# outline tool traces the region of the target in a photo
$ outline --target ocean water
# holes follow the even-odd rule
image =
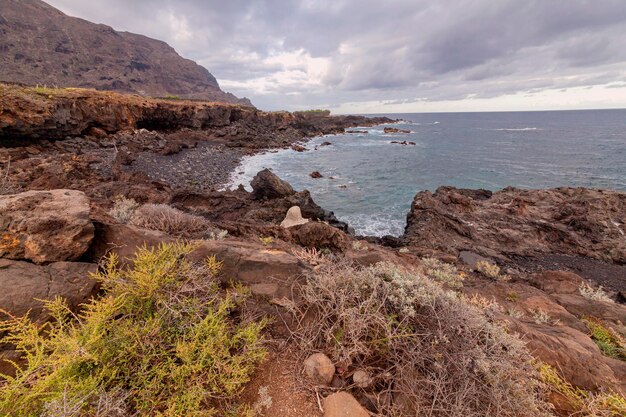
[[[411,134],[385,134],[382,126],[357,129],[368,130],[369,134],[345,134],[320,137],[306,143],[308,151],[299,153],[291,150],[280,150],[245,158],[231,178],[231,187],[243,183],[249,190],[249,182],[260,169],[268,168],[287,181],[297,190],[308,189],[317,203],[353,226],[359,235],[402,235],[412,198],[421,190],[433,190],[443,185],[467,188],[483,188],[495,191],[510,186],[521,188],[547,188],[563,186],[578,186],[626,191],[626,110],[589,110],[585,111],[383,114],[391,118],[404,120],[387,126],[410,130]],[[308,174],[317,170],[325,177],[313,180]],[[394,141],[414,141],[416,145],[390,144]],[[331,146],[320,146],[323,141],[332,142]]]

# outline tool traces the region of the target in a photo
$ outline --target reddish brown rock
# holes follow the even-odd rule
[[[309,175],[311,178],[318,179],[323,177],[323,175],[318,171],[314,171],[309,174]]]
[[[286,197],[295,194],[295,192],[291,186],[287,182],[282,180],[268,169],[264,169],[255,176],[251,182],[251,187],[253,188],[252,197],[255,199],[260,199],[264,198],[271,199]]]
[[[323,400],[324,417],[369,417],[370,413],[362,406],[359,403],[350,393],[342,391],[330,395]]]
[[[578,188],[561,188],[545,190],[522,190],[510,188],[492,194],[487,191],[458,189],[451,187],[441,187],[434,193],[427,191],[418,193],[415,197],[409,214],[404,239],[407,244],[422,246],[457,254],[462,250],[469,250],[485,256],[492,254],[530,256],[547,253],[556,253],[582,256],[619,263],[626,263],[626,193]]]
[[[327,248],[332,250],[345,251],[350,246],[350,239],[345,233],[333,227],[322,222],[309,222],[305,224],[290,228],[294,242],[306,247],[313,248]]]
[[[304,369],[307,376],[314,382],[318,384],[330,385],[335,374],[335,367],[331,360],[323,353],[316,353],[309,356],[304,362]]]
[[[47,265],[38,265],[27,262],[4,259],[0,259],[0,309],[8,312],[16,316],[21,316],[29,312],[29,316],[35,320],[45,320],[48,316],[44,313],[42,302],[37,300],[50,300],[57,296],[65,298],[70,308],[75,308],[80,304],[86,301],[93,292],[97,282],[90,277],[90,273],[96,271],[97,265],[88,263],[68,262],[58,262]]]
[[[124,224],[112,224],[96,223],[94,240],[90,251],[91,259],[98,260],[110,252],[116,253],[121,264],[125,264],[132,259],[137,249],[143,247],[153,248],[162,243],[167,243],[176,240],[165,233],[159,231],[144,229],[136,226]]]
[[[0,196],[0,257],[18,260],[29,260],[39,264],[60,261],[71,261],[79,259],[88,249],[94,234],[94,227],[89,217],[90,211],[89,200],[83,192],[72,190],[52,190],[50,191],[31,191],[12,195]]]
[[[221,275],[225,281],[235,280],[250,286],[254,292],[268,296],[278,298],[284,297],[291,298],[293,294],[292,287],[308,269],[304,264],[291,254],[279,249],[270,248],[258,243],[230,239],[222,241],[205,241],[188,257],[192,260],[201,261],[211,256],[215,256],[223,265]]]

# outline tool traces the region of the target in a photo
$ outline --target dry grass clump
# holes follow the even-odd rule
[[[583,297],[591,300],[607,302],[615,302],[605,291],[602,286],[595,288],[587,283],[583,282],[579,287],[579,292]]]
[[[20,187],[16,183],[9,175],[10,174],[11,162],[10,158],[9,158],[5,168],[2,170],[0,170],[0,195],[5,195],[14,194],[20,191]]]
[[[308,264],[312,266],[316,266],[328,263],[329,259],[320,251],[316,248],[296,248],[291,249],[292,254],[301,261]]]
[[[434,258],[423,258],[422,260],[423,272],[429,277],[439,282],[447,284],[451,288],[459,288],[463,286],[464,275],[458,271],[454,265],[442,262]]]
[[[493,280],[500,281],[507,281],[511,278],[507,275],[503,275],[500,273],[501,271],[499,266],[495,264],[488,261],[478,261],[475,265],[475,269],[483,275]]]
[[[257,364],[266,357],[261,334],[265,321],[247,321],[238,314],[244,297],[220,289],[215,275],[220,265],[214,258],[203,264],[192,264],[184,258],[194,247],[186,244],[168,244],[155,249],[140,249],[136,255],[133,269],[119,270],[114,254],[109,257],[96,277],[101,281],[105,295],[88,303],[80,316],[73,315],[60,298],[45,303],[54,320],[45,324],[32,323],[28,318],[13,318],[0,324],[0,334],[6,334],[1,342],[12,343],[24,355],[25,367],[16,367],[16,376],[3,375],[6,380],[0,386],[0,415],[16,417],[45,416],[92,417],[132,416],[165,417],[218,415],[218,405],[239,393]]]
[[[377,411],[383,415],[398,416],[537,416],[546,414],[548,407],[541,398],[541,387],[536,370],[522,342],[492,321],[489,314],[470,304],[454,292],[444,289],[442,285],[417,273],[404,270],[390,264],[379,264],[373,267],[359,268],[342,264],[323,266],[302,288],[303,304],[300,311],[302,325],[296,334],[306,350],[324,351],[341,369],[370,369],[374,381],[369,389],[380,399]]]
[[[211,225],[202,217],[186,213],[182,211],[164,204],[145,204],[135,210],[130,222],[134,225],[148,229],[157,230],[179,237],[209,237],[211,230]]]
[[[115,199],[114,204],[111,210],[107,213],[121,223],[127,223],[130,221],[139,205],[135,200],[131,198],[127,198],[123,196],[117,196]]]

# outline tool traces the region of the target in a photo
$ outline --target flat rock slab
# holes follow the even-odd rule
[[[250,286],[253,291],[271,297],[291,297],[293,284],[307,271],[307,267],[293,255],[282,250],[268,248],[262,245],[238,240],[226,240],[222,241],[205,241],[189,256],[191,260],[200,261],[214,255],[218,261],[223,261],[223,266],[221,272],[225,280],[235,280]]]
[[[40,264],[62,261],[76,261],[87,251],[94,235],[94,227],[89,217],[90,211],[90,203],[86,195],[81,191],[60,189],[47,191],[29,191],[19,194],[0,196],[0,257],[17,260],[27,260]]]
[[[37,265],[29,262],[4,259],[0,259],[0,309],[19,317],[28,313],[33,320],[47,319],[43,309],[43,304],[40,300],[50,300],[58,296],[65,298],[70,308],[75,308],[91,296],[96,286],[96,281],[90,277],[90,272],[94,272],[98,269],[96,264],[73,262],[58,262],[47,265]]]

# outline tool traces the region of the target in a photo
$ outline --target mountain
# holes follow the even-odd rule
[[[91,88],[138,94],[146,96],[161,97],[172,95],[187,98],[251,105],[248,99],[240,99],[221,90],[215,77],[203,67],[188,59],[183,58],[165,42],[128,32],[118,32],[108,26],[69,16],[40,0],[0,0],[0,81],[31,85],[42,84],[50,86]]]

